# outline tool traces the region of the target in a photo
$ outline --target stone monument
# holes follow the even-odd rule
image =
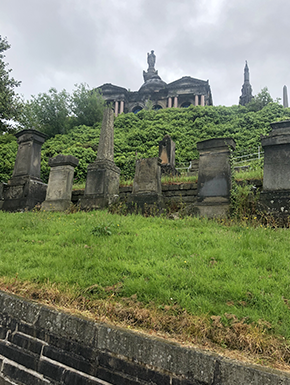
[[[264,152],[264,166],[263,189],[260,195],[259,208],[260,210],[278,217],[282,217],[289,216],[290,212],[290,120],[271,123],[272,130],[268,136],[264,136],[261,141]]]
[[[160,158],[156,158],[140,159],[136,161],[135,173],[132,193],[128,199],[128,206],[130,209],[134,209],[141,210],[143,214],[144,212],[156,209],[157,212],[164,208],[164,203],[162,194],[161,183],[161,162]]]
[[[60,154],[53,158],[50,158],[48,163],[51,168],[49,178],[47,191],[45,200],[42,204],[42,210],[49,211],[64,211],[70,208],[71,202],[72,189],[74,172],[74,168],[78,165],[79,161],[77,158],[71,155],[62,155]]]
[[[160,141],[159,142],[159,157],[161,160],[161,173],[165,175],[170,175],[174,176],[179,174],[177,170],[175,168],[175,144],[174,142],[169,135],[167,135]]]
[[[287,87],[288,86],[284,85],[283,90],[283,106],[284,108],[288,108],[288,96]]]
[[[106,108],[104,113],[98,148],[97,157],[96,161],[88,166],[88,170],[84,195],[80,202],[81,209],[87,210],[98,209],[106,207],[116,200],[118,197],[119,191],[120,169],[114,164],[114,111],[110,108]]]
[[[197,189],[198,191],[198,197],[194,209],[194,213],[200,216],[209,218],[226,216],[228,213],[230,202],[231,183],[232,179],[230,158],[231,150],[235,149],[235,141],[230,138],[218,138],[214,139],[210,139],[197,143],[197,148],[200,154],[199,162],[198,181]]]
[[[35,205],[43,202],[45,198],[47,186],[40,178],[41,154],[41,147],[47,137],[48,136],[34,129],[25,129],[16,134],[18,146],[18,150],[12,176],[4,188],[3,195],[4,201],[1,209],[5,211],[29,210],[33,209]]]
[[[252,88],[250,82],[249,74],[249,70],[248,65],[246,60],[246,62],[244,70],[244,81],[241,92],[242,92],[241,96],[240,97],[239,104],[244,106],[250,102],[253,98],[252,93]]]

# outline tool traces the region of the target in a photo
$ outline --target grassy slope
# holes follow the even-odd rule
[[[136,307],[158,311],[161,318],[169,312],[172,326],[177,319],[186,319],[187,325],[181,333],[186,333],[187,338],[200,336],[226,347],[251,351],[271,355],[276,359],[288,361],[287,345],[290,340],[290,327],[289,308],[290,291],[289,278],[290,274],[289,251],[290,241],[288,228],[275,230],[259,226],[253,227],[234,224],[226,225],[195,218],[187,218],[174,221],[163,218],[114,215],[104,212],[65,214],[40,212],[11,214],[0,212],[1,219],[0,272],[2,284],[28,281],[37,287],[54,287],[59,292],[69,292],[72,298],[81,298],[87,301],[86,309],[93,309],[99,301],[114,301],[125,306],[126,299],[131,298],[136,301]],[[123,322],[133,325],[143,323],[135,320],[125,312],[121,318]],[[120,315],[115,308],[114,316],[120,319]],[[238,332],[237,325],[241,328]]]

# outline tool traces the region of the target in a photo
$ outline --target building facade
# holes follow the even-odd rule
[[[175,107],[187,107],[190,105],[198,105],[202,106],[209,105],[213,105],[212,96],[209,81],[200,80],[187,76],[170,83],[165,83],[158,74],[158,72],[155,68],[156,57],[153,50],[147,56],[148,70],[143,72],[144,82],[138,91],[133,92],[121,87],[108,83],[104,84],[98,88],[101,92],[105,100],[113,105],[116,117],[118,114],[131,112],[136,113],[149,105],[155,110]]]

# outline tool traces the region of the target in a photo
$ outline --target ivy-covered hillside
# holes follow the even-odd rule
[[[133,178],[136,158],[158,156],[158,143],[166,134],[170,135],[176,144],[176,163],[184,163],[188,164],[190,160],[198,158],[196,147],[198,141],[216,137],[232,137],[237,143],[236,151],[237,155],[244,152],[254,152],[260,144],[260,137],[270,132],[270,122],[279,120],[290,119],[290,108],[284,109],[279,103],[270,103],[259,111],[254,112],[242,106],[223,107],[205,106],[191,106],[185,109],[178,109],[174,108],[156,111],[141,111],[137,114],[122,114],[115,119],[115,162],[121,170],[122,179]],[[85,181],[87,165],[96,159],[101,123],[96,123],[93,127],[81,126],[75,127],[66,134],[56,136],[47,140],[42,147],[42,177],[44,181],[48,181],[49,169],[47,164],[49,158],[61,153],[74,155],[81,160],[76,170],[75,178],[78,182]],[[17,148],[16,139],[11,135],[5,134],[0,137],[0,180],[7,181],[12,174]]]

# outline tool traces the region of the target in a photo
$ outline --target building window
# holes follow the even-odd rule
[[[153,107],[153,111],[154,110],[156,111],[161,109],[163,108],[159,105],[154,105]]]
[[[135,114],[136,114],[142,110],[142,107],[138,106],[137,106],[133,108],[132,112]]]
[[[189,102],[185,102],[183,103],[182,103],[181,107],[183,108],[187,108],[192,104]]]

